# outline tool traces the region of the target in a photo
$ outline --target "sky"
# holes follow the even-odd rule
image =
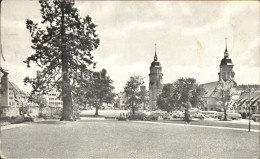
[[[149,73],[149,68],[154,57],[154,44],[157,43],[157,50],[158,60],[162,63],[163,83],[170,83],[181,77],[194,77],[200,84],[219,80],[218,76],[220,61],[224,57],[225,43],[225,38],[227,38],[227,46],[229,53],[234,65],[235,77],[235,81],[239,84],[260,84],[259,29],[259,2],[255,1],[201,1],[195,2],[181,1],[93,1],[76,1],[75,5],[79,10],[80,15],[84,17],[88,15],[92,18],[93,22],[98,25],[97,30],[100,40],[100,46],[92,53],[97,64],[96,72],[106,68],[110,77],[114,80],[115,92],[123,91],[123,88],[126,82],[133,74],[145,77],[145,85],[148,89]],[[9,74],[9,80],[17,84],[20,89],[27,91],[31,91],[31,86],[24,86],[23,81],[25,76],[35,77],[37,68],[35,67],[27,68],[23,61],[35,51],[31,47],[31,38],[29,32],[26,28],[25,21],[29,19],[39,23],[41,22],[40,6],[38,1],[3,1],[1,7],[1,35],[2,51],[4,55],[5,61],[1,58],[1,64],[4,69],[8,70]]]

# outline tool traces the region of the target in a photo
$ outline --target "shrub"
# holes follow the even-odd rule
[[[20,115],[16,117],[12,116],[10,121],[12,125],[13,124],[18,123],[23,123],[24,121],[24,116]]]
[[[117,120],[125,121],[126,119],[126,117],[117,117]]]
[[[131,117],[128,119],[133,120],[143,120],[148,117],[145,115],[147,114],[138,112],[129,116]]]
[[[158,119],[160,115],[161,114],[155,113],[151,114],[147,117],[147,120],[152,120],[153,121],[158,120]]]
[[[1,117],[0,121],[1,119],[1,122],[7,121],[5,122],[9,122],[11,119],[11,118],[7,116],[5,117]]]
[[[8,117],[1,117],[0,121],[1,125],[2,126],[9,125],[11,120],[11,118],[7,116]]]

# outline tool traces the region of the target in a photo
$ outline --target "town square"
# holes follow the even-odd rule
[[[1,45],[0,49],[1,101],[0,113],[1,129],[0,158],[235,158],[260,158],[259,130],[260,111],[259,46],[259,1],[105,1],[46,0],[32,1],[10,1],[6,0],[1,2]]]

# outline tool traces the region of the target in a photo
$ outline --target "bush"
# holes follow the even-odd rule
[[[0,121],[1,125],[1,126],[10,125],[11,123],[10,122],[11,118],[7,116],[8,117],[1,117]]]
[[[40,114],[42,115],[38,117],[40,118],[44,118],[43,119],[47,120],[47,115],[45,114]]]
[[[24,116],[20,115],[16,117],[12,116],[10,122],[12,123],[10,124],[23,123],[24,121]]]
[[[126,121],[126,117],[117,117],[117,120]]]
[[[9,122],[11,119],[11,118],[7,116],[5,117],[1,117],[0,121],[1,119],[1,122],[7,121],[5,122]]]
[[[145,115],[147,114],[138,112],[129,116],[131,117],[128,119],[133,120],[143,120],[148,117]]]
[[[147,120],[155,121],[158,120],[158,119],[160,115],[161,114],[156,113],[152,113],[154,114],[149,114],[151,115],[147,116]]]

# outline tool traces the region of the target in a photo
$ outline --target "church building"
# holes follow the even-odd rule
[[[235,73],[233,70],[234,65],[233,64],[231,58],[229,57],[229,53],[227,47],[227,40],[226,43],[226,47],[224,53],[224,57],[221,61],[219,66],[220,68],[220,70],[218,74],[218,81],[202,84],[206,92],[205,91],[205,95],[203,98],[205,99],[206,103],[206,108],[204,109],[208,110],[221,111],[221,109],[217,104],[218,101],[214,94],[215,94],[216,88],[218,84],[218,83],[221,79],[225,81],[230,80],[233,82],[233,86],[236,87],[237,85],[237,84],[234,80]],[[241,93],[236,93],[239,94]]]
[[[162,67],[158,59],[156,52],[156,44],[155,47],[155,51],[154,60],[151,64],[150,68],[149,81],[149,105],[150,109],[156,109],[157,107],[157,99],[159,95],[160,94],[161,94],[163,86],[162,83],[162,75],[163,77],[162,71]]]

